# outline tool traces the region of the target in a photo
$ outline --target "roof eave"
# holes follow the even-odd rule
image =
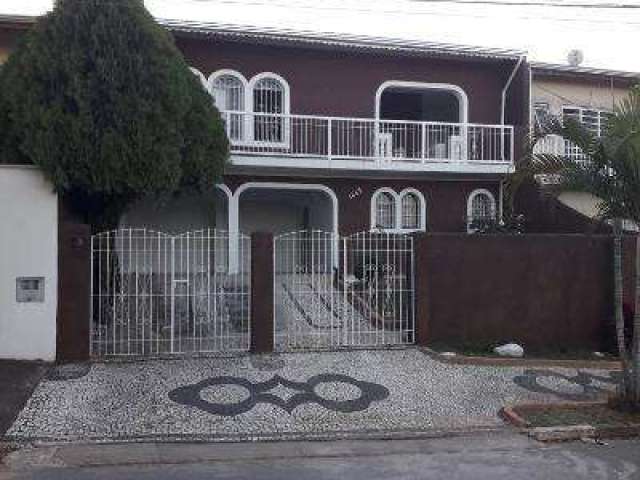
[[[257,41],[277,45],[300,46],[323,49],[357,51],[402,53],[400,54],[452,57],[463,57],[492,60],[517,60],[527,54],[520,50],[497,49],[440,43],[414,41],[390,38],[380,38],[332,33],[260,28],[249,26],[210,24],[163,19],[158,19],[158,22],[175,32],[194,35],[225,39],[233,41],[253,43]]]
[[[640,82],[640,72],[634,72],[588,67],[575,66],[558,64],[539,62],[531,62],[531,67],[533,71],[534,75],[542,76],[557,77],[590,78],[604,77],[616,79],[631,83]]]
[[[392,38],[386,38],[322,32],[280,29],[242,25],[193,22],[178,20],[157,18],[158,23],[174,32],[193,35],[226,39],[241,42],[258,42],[284,46],[296,46],[326,49],[371,52],[385,52],[409,55],[471,58],[484,60],[511,61],[526,56],[526,52],[519,50],[493,48]],[[28,28],[36,22],[38,17],[13,15],[0,15],[0,24],[21,29]]]

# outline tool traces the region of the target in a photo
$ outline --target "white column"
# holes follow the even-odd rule
[[[237,273],[239,268],[239,260],[238,256],[239,252],[239,244],[240,240],[239,235],[239,196],[237,190],[228,199],[228,220],[229,242],[228,249],[229,247],[229,273]]]

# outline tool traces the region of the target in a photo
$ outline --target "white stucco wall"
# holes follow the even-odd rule
[[[21,166],[0,166],[0,358],[53,361],[56,353],[57,266],[58,254],[57,230],[58,220],[57,197],[52,191],[52,187],[37,169]],[[17,303],[16,298],[16,277],[45,277],[45,297],[43,303]]]

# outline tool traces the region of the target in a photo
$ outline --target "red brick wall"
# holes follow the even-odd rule
[[[371,179],[361,178],[268,177],[225,175],[224,181],[233,191],[245,182],[276,182],[310,184],[322,184],[332,189],[339,200],[339,232],[344,235],[371,229],[370,220],[371,197],[376,190],[382,187],[389,187],[398,192],[409,187],[418,189],[425,197],[427,216],[427,230],[437,232],[461,232],[466,231],[467,196],[476,188],[484,188],[491,191],[498,202],[498,182],[494,180],[479,180],[459,181],[417,180],[382,178]]]
[[[438,343],[479,345],[513,341],[520,343],[529,351],[542,351],[561,348],[599,350],[610,346],[613,333],[613,289],[612,240],[609,236],[567,235],[525,235],[521,236],[493,235],[422,234],[416,236],[416,264],[418,308],[418,338],[421,343]],[[627,299],[631,297],[633,285],[633,241],[629,238],[625,243],[625,270]]]
[[[239,71],[249,80],[255,74],[263,72],[273,72],[285,77],[291,88],[291,112],[299,114],[344,116],[359,117],[373,117],[375,110],[375,95],[378,88],[384,81],[395,80],[455,84],[464,89],[469,99],[469,122],[497,124],[500,120],[501,91],[515,64],[513,60],[501,62],[484,62],[471,59],[442,59],[383,54],[368,54],[304,48],[281,47],[184,37],[177,37],[177,44],[190,64],[207,75],[219,69],[227,68]],[[527,99],[528,89],[520,85],[525,77],[517,77],[510,95],[507,115],[509,120],[517,124],[527,123],[528,107]]]

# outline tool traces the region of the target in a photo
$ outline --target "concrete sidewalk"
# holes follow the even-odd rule
[[[453,449],[468,448],[475,450],[492,450],[516,447],[538,448],[542,446],[522,435],[504,430],[483,432],[435,435],[431,437],[408,440],[349,440],[327,441],[276,442],[214,443],[71,443],[25,448],[10,454],[5,462],[10,471],[27,471],[44,468],[95,467],[160,464],[165,465],[224,462],[243,462],[253,460],[272,460],[300,458],[342,458],[402,454],[430,453],[447,452]]]

